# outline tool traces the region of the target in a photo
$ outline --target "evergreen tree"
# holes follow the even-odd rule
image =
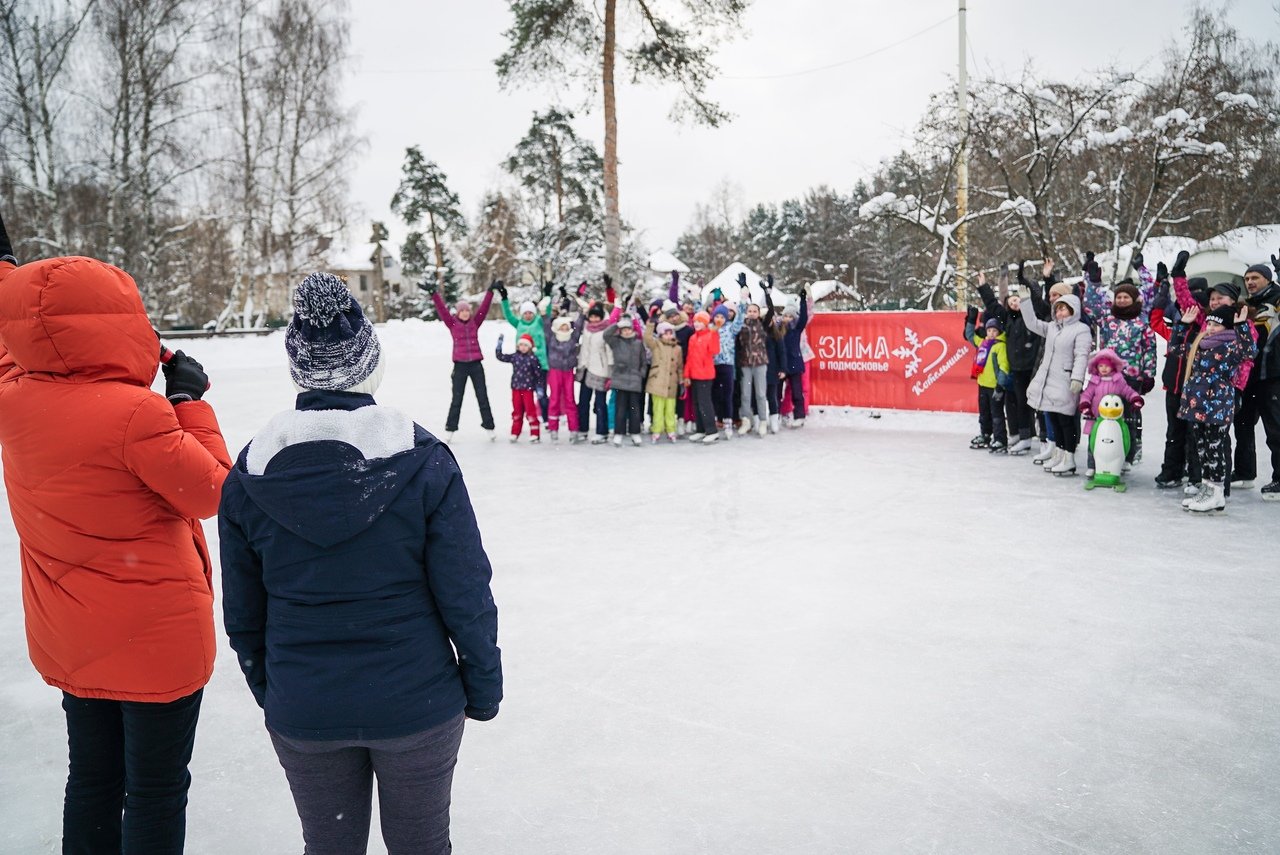
[[[717,70],[711,61],[712,47],[717,41],[733,35],[750,0],[603,0],[603,10],[587,0],[508,0],[514,21],[506,33],[508,48],[495,62],[502,85],[550,79],[585,81],[593,94],[598,83],[603,91],[604,133],[603,179],[605,207],[604,238],[606,270],[614,274],[621,270],[622,223],[619,210],[616,97],[614,80],[620,34],[625,44],[620,49],[634,80],[676,83],[683,91],[672,112],[674,118],[688,117],[714,127],[729,119],[728,114],[706,97],[706,86]],[[619,32],[619,12],[637,25]]]
[[[457,280],[448,274],[457,267],[446,262],[446,240],[462,240],[467,234],[467,223],[461,211],[459,197],[447,187],[447,177],[437,164],[424,158],[418,146],[406,149],[406,158],[402,168],[402,179],[391,201],[391,207],[410,227],[426,222],[426,233],[411,233],[402,250],[402,265],[414,264],[417,273],[434,275],[438,287],[447,301],[456,299]],[[433,259],[434,264],[428,264],[427,258]]]

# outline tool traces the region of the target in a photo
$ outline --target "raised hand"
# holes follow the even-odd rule
[[[544,281],[542,289],[542,293],[544,297],[549,297],[551,293],[554,286],[551,281]]]
[[[1200,309],[1198,305],[1195,305],[1188,308],[1181,316],[1182,323],[1187,324],[1193,324],[1200,315]]]
[[[1248,318],[1248,312],[1249,308],[1247,303],[1242,302],[1239,307],[1235,317],[1235,324],[1239,325],[1245,323]]]
[[[437,287],[436,280],[432,277],[424,277],[424,279],[420,280],[417,284],[419,288],[430,294],[436,293]]]
[[[1042,268],[1042,276],[1045,280],[1052,276],[1054,268],[1054,262],[1051,258],[1044,261]]]
[[[1189,251],[1183,250],[1177,256],[1173,267],[1170,273],[1173,278],[1185,278],[1186,268],[1190,255]]]
[[[1156,280],[1160,282],[1167,281],[1169,277],[1169,271],[1167,265],[1163,262],[1158,262],[1157,267]]]
[[[1137,251],[1133,253],[1131,260],[1131,264],[1134,269],[1140,269],[1144,267],[1144,257],[1142,251]]]

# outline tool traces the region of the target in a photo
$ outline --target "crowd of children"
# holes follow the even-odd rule
[[[1221,513],[1232,489],[1251,489],[1257,478],[1255,430],[1261,420],[1271,455],[1271,480],[1259,490],[1264,501],[1280,500],[1280,296],[1274,277],[1280,258],[1271,256],[1272,265],[1254,264],[1244,273],[1244,294],[1234,281],[1215,284],[1185,275],[1190,253],[1180,252],[1171,269],[1160,261],[1153,275],[1138,252],[1130,262],[1137,279],[1105,287],[1099,262],[1088,252],[1078,284],[1056,281],[1053,262],[1045,262],[1040,283],[1026,279],[1025,264],[1009,266],[1019,286],[999,297],[980,273],[978,292],[982,305],[968,307],[963,336],[975,346],[972,374],[978,385],[979,433],[969,445],[993,454],[1030,454],[1036,436],[1040,447],[1031,460],[1059,478],[1076,475],[1079,446],[1085,445],[1086,487],[1107,486],[1123,489],[1123,476],[1142,456],[1142,409],[1157,380],[1157,336],[1168,342],[1162,380],[1168,419],[1161,468],[1154,482],[1160,489],[1184,487],[1183,509],[1198,513]],[[1123,421],[1113,430],[1102,428],[1107,421]]]
[[[459,301],[451,314],[431,281],[423,283],[453,338],[453,384],[445,437],[447,442],[457,430],[467,381],[471,380],[480,405],[482,426],[495,439],[494,424],[487,396],[478,331],[496,292],[506,320],[516,331],[516,351],[504,354],[504,336],[499,336],[496,358],[511,365],[512,417],[510,441],[519,442],[527,421],[530,442],[540,443],[544,428],[553,442],[561,441],[560,419],[566,422],[569,443],[642,445],[646,430],[652,444],[684,438],[707,445],[749,433],[762,438],[783,428],[802,428],[806,418],[807,361],[813,357],[804,335],[810,311],[808,289],[802,289],[798,302],[774,290],[772,275],[760,281],[756,298],[740,273],[736,302],[715,288],[702,301],[681,295],[679,273],[672,271],[666,298],[645,304],[635,292],[620,301],[608,275],[604,276],[604,299],[591,302],[585,281],[571,295],[565,286],[543,285],[541,305],[527,299],[513,312],[505,283],[494,281],[477,312],[468,300]]]

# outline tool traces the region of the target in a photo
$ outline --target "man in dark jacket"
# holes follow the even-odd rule
[[[461,473],[449,449],[406,416],[376,404],[372,396],[382,375],[381,351],[372,327],[342,282],[329,274],[311,274],[299,285],[286,341],[292,377],[300,392],[294,409],[275,416],[242,451],[224,486],[219,514],[225,627],[289,781],[309,851],[365,851],[369,831],[372,778],[378,778],[382,836],[391,852],[447,853],[450,786],[465,717],[483,721],[496,716],[503,689],[495,607],[489,586],[491,570]]]
[[[1235,421],[1236,448],[1234,457],[1232,487],[1250,486],[1257,476],[1256,425],[1261,420],[1271,459],[1271,479],[1261,490],[1262,499],[1269,501],[1280,501],[1280,346],[1277,342],[1277,333],[1280,329],[1276,314],[1280,308],[1280,286],[1273,281],[1273,268],[1265,264],[1254,264],[1247,269],[1244,278],[1250,317],[1258,330],[1258,356],[1240,400]],[[1272,256],[1272,264],[1280,266],[1280,257]]]

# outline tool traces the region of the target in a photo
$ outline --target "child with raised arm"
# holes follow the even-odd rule
[[[646,388],[653,404],[653,416],[651,422],[651,442],[656,445],[664,431],[671,443],[677,440],[677,426],[676,405],[683,373],[683,351],[677,338],[675,328],[670,322],[651,319],[645,327],[643,340],[650,353],[650,370]]]
[[[630,315],[624,315],[615,326],[604,331],[604,341],[611,350],[613,360],[611,386],[616,396],[615,431],[613,441],[614,446],[621,446],[625,437],[630,437],[635,446],[641,446],[642,419],[646,349],[638,334],[641,328],[638,319]]]
[[[540,443],[540,421],[535,395],[541,376],[540,364],[534,350],[534,339],[526,333],[518,337],[516,353],[508,354],[503,353],[504,335],[499,335],[496,350],[496,359],[512,365],[511,387],[512,393],[512,425],[510,441],[514,443],[519,440],[522,430],[522,424],[526,417],[530,425],[530,443]]]

